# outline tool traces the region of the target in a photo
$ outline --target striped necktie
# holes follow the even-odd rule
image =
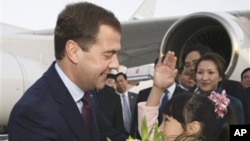
[[[122,107],[123,113],[124,127],[125,127],[127,132],[129,133],[130,132],[131,120],[131,118],[132,120],[131,115],[129,107],[130,107],[126,99],[126,95],[124,94],[121,95],[122,101],[122,105],[123,103]]]

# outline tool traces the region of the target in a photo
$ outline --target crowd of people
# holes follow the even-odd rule
[[[48,69],[23,95],[13,108],[9,118],[8,131],[10,141],[42,141],[46,140],[63,141],[125,141],[130,136],[141,140],[141,128],[142,120],[146,118],[148,129],[152,128],[156,123],[167,141],[199,140],[204,141],[229,141],[229,127],[234,124],[241,125],[250,124],[250,67],[243,70],[241,76],[241,82],[230,80],[225,76],[226,64],[224,58],[211,50],[209,46],[198,44],[186,47],[181,58],[177,58],[174,52],[168,50],[164,56],[159,56],[155,61],[155,68],[152,87],[140,90],[138,94],[129,91],[126,73],[122,72],[111,74],[110,70],[118,70],[119,64],[117,56],[121,48],[121,27],[120,23],[113,13],[103,8],[88,2],[80,2],[67,5],[58,16],[54,33],[55,60]],[[181,66],[176,66],[177,60],[181,61]],[[149,139],[153,141],[153,134]]]

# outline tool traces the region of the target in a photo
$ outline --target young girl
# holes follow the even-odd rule
[[[204,95],[199,95],[192,93],[186,93],[177,95],[168,101],[163,111],[163,121],[160,126],[160,130],[164,133],[167,141],[171,141],[176,140],[180,141],[189,140],[216,141],[218,137],[216,133],[219,133],[217,123],[218,119],[224,118],[225,114],[230,116],[230,109],[228,109],[229,99],[227,98],[225,93],[221,94],[213,93],[208,97]],[[140,132],[141,122],[144,117],[146,117],[147,123],[149,128],[152,128],[155,123],[157,122],[158,110],[163,92],[164,88],[170,84],[175,78],[177,71],[175,68],[176,58],[173,52],[168,52],[165,58],[160,58],[155,69],[153,85],[152,89],[148,98],[146,102],[142,102],[138,104],[138,109],[139,115],[138,119],[139,123],[139,130]]]

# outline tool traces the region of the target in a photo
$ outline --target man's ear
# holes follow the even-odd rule
[[[200,132],[201,132],[201,127],[202,129],[200,122],[196,121],[192,121],[194,122],[188,123],[187,128],[187,134],[190,135],[196,134]]]
[[[71,62],[76,63],[78,62],[78,56],[77,58],[78,54],[78,51],[80,48],[78,44],[74,41],[72,40],[68,40],[66,43],[65,47],[65,51],[66,55]]]

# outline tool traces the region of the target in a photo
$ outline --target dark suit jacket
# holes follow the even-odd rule
[[[245,87],[246,94],[246,98],[247,106],[248,106],[247,110],[250,114],[250,87],[246,88]],[[250,124],[250,115],[246,121],[246,124]]]
[[[135,108],[136,103],[138,94],[132,92],[128,92],[128,96],[130,107],[131,115],[133,118],[133,115]]]
[[[113,88],[107,85],[104,85],[106,86],[102,89],[98,91],[99,93],[98,95],[100,108],[103,113],[112,124],[114,128],[120,131],[125,133],[126,131],[124,127],[122,111],[122,109],[120,97],[115,91]]]
[[[108,136],[113,140],[125,141],[126,137],[122,134],[116,131],[102,113],[99,109],[96,93],[92,93],[91,99],[92,105],[92,119],[91,128],[92,139],[87,134],[84,123],[79,110],[77,106],[72,97],[59,76],[55,69],[55,61],[43,76],[30,87],[25,93],[22,97],[15,105],[12,111],[9,120],[8,127],[9,141],[43,141],[47,140],[60,141],[100,141],[102,137],[106,138]]]
[[[150,93],[152,87],[150,87],[145,89],[144,89],[140,91],[139,92],[137,98],[136,105],[135,103],[135,108],[132,119],[131,132],[132,137],[140,139],[141,138],[138,131],[138,108],[137,104],[140,102],[147,101],[147,99]],[[181,88],[176,84],[176,87],[174,91],[173,96],[174,96],[180,93],[187,92]],[[159,113],[158,119],[159,121],[157,122],[161,123],[162,117],[161,119],[162,115],[162,114]]]
[[[221,85],[226,91],[228,94],[238,99],[242,103],[242,107],[243,107],[245,123],[250,124],[250,108],[249,108],[250,106],[248,102],[246,93],[240,82],[233,80],[225,80]]]

